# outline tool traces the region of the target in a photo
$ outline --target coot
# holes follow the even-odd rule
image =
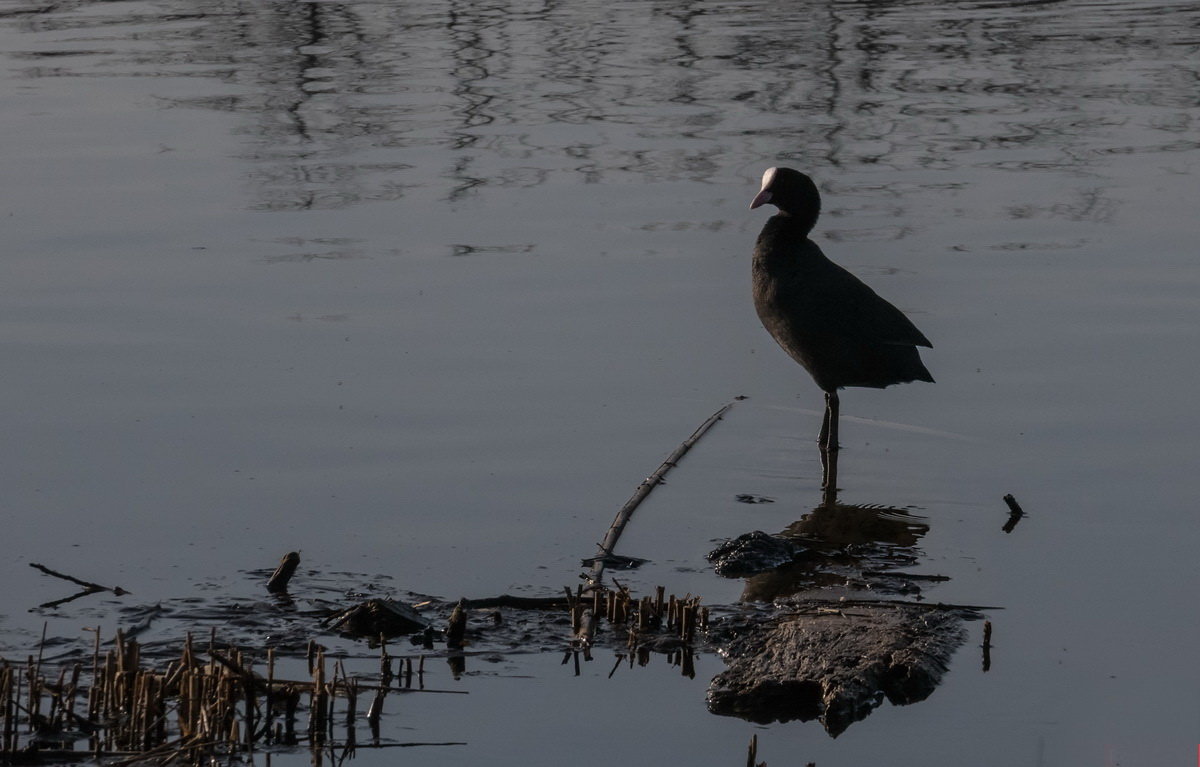
[[[915,347],[932,345],[903,313],[846,270],[829,260],[809,237],[820,213],[820,195],[812,178],[796,170],[781,168],[769,168],[763,175],[761,189],[751,203],[751,209],[770,203],[778,208],[757,237],[753,260],[753,289],[755,306],[760,320],[781,347],[807,370],[826,395],[826,411],[818,442],[824,450],[838,449],[838,390],[845,387],[881,387],[914,381],[934,382]]]

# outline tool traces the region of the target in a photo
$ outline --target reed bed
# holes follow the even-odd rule
[[[0,660],[0,765],[95,759],[194,764],[279,746],[355,747],[355,728],[364,720],[378,746],[380,713],[387,693],[425,691],[423,657],[413,658],[392,658],[382,646],[378,679],[374,684],[346,673],[340,661],[331,663],[321,648],[310,642],[307,663],[309,678],[293,680],[277,677],[275,652],[269,649],[260,663],[237,647],[218,647],[214,633],[199,647],[190,634],[184,641],[178,658],[155,667],[143,660],[139,643],[119,633],[105,650],[98,634],[90,662],[76,661],[50,672],[39,657],[29,656],[24,663]],[[374,696],[365,717],[359,713],[358,698],[365,693]]]
[[[572,595],[568,588],[572,626],[577,642],[591,643],[596,621],[603,617],[613,627],[626,626],[629,631],[631,648],[652,632],[665,632],[688,644],[693,642],[697,629],[708,628],[709,609],[700,605],[701,598],[689,594],[681,598],[674,595],[666,596],[664,586],[657,587],[655,595],[635,598],[627,588],[618,585],[616,589],[597,588],[585,593],[581,591]]]
[[[393,657],[381,640],[379,670],[369,678],[348,674],[341,661],[326,656],[324,649],[310,641],[306,658],[290,660],[305,663],[307,677],[291,680],[279,675],[274,649],[256,655],[243,648],[218,644],[215,629],[199,643],[188,633],[177,656],[164,661],[161,651],[146,659],[141,644],[118,631],[111,642],[103,643],[97,628],[91,657],[50,667],[43,663],[41,651],[21,662],[0,658],[0,765],[93,760],[118,765],[149,762],[195,765],[242,758],[255,752],[310,748],[317,764],[326,750],[425,745],[459,745],[455,743],[381,743],[380,720],[386,696],[395,692],[466,693],[425,687],[425,656]],[[690,677],[695,633],[707,627],[708,611],[696,596],[668,596],[661,586],[654,595],[636,598],[619,583],[615,588],[567,589],[567,600],[525,600],[556,609],[567,603],[572,620],[574,649],[588,657],[598,623],[606,620],[610,633],[628,633],[629,656],[644,666],[652,649],[675,658]],[[465,663],[469,609],[462,599],[448,621],[445,637],[451,672]],[[362,745],[356,741],[357,727],[366,724],[371,737]],[[364,714],[358,703],[364,694],[371,700]]]

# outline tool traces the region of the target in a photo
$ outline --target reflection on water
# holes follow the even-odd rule
[[[1198,147],[1193,108],[1200,32],[1200,3],[960,2],[830,2],[794,5],[701,2],[599,3],[240,3],[197,0],[149,9],[137,3],[34,3],[8,10],[6,22],[28,33],[12,56],[24,78],[149,76],[208,80],[205,89],[161,89],[163,106],[237,112],[259,207],[270,209],[336,208],[368,200],[395,200],[412,188],[433,185],[450,201],[494,187],[534,187],[561,173],[584,183],[669,180],[716,181],[776,161],[807,167],[880,164],[895,168],[1058,169],[1084,173],[1115,155],[1181,152]],[[1040,214],[1106,219],[1116,204],[1094,183],[1074,202]],[[904,238],[904,226],[880,225],[875,238]],[[960,183],[948,176],[937,182],[949,193]],[[856,214],[893,216],[886,207]],[[897,196],[905,191],[899,182],[884,187]]]
[[[910,571],[921,563],[917,540],[929,530],[924,520],[902,509],[864,505],[822,504],[786,528],[779,536],[805,546],[805,555],[795,562],[748,578],[741,599],[746,602],[767,603],[797,595],[833,597],[846,594],[861,593],[919,598],[923,590],[921,583],[932,579],[928,576]]]
[[[951,658],[968,635],[962,621],[981,617],[976,607],[923,603],[922,589],[913,581],[949,581],[949,577],[898,571],[921,563],[917,543],[930,529],[924,520],[898,508],[838,503],[837,448],[821,448],[825,467],[821,504],[775,537],[757,531],[722,545],[709,555],[718,573],[728,576],[729,565],[749,573],[742,596],[743,609],[709,633],[718,637],[728,668],[712,680],[708,694],[709,711],[761,723],[819,720],[829,734],[837,738],[852,724],[867,717],[887,698],[894,706],[923,702],[938,688]],[[985,672],[991,664],[985,649]]]
[[[708,555],[718,573],[727,577],[748,576],[741,598],[745,603],[771,603],[801,595],[817,599],[829,599],[845,592],[871,591],[878,595],[902,595],[920,598],[922,590],[914,581],[943,581],[949,578],[897,571],[921,564],[918,540],[930,530],[925,520],[905,509],[880,505],[839,503],[838,455],[840,450],[820,449],[823,473],[820,504],[774,536],[756,531],[722,545]]]

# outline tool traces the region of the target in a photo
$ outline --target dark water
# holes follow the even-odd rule
[[[729,603],[742,585],[713,577],[702,559],[712,540],[755,529],[780,531],[820,503],[816,434],[821,394],[757,325],[748,295],[749,250],[765,215],[746,210],[764,167],[783,163],[810,171],[826,195],[816,241],[910,315],[936,346],[925,358],[939,383],[843,394],[842,501],[910,509],[925,518],[921,571],[952,576],[928,598],[997,606],[992,671],[981,673],[974,634],[940,688],[923,704],[883,708],[833,741],[813,722],[759,728],[704,712],[703,684],[722,664],[706,658],[694,682],[667,672],[569,677],[554,658],[508,660],[461,683],[472,691],[411,712],[413,740],[469,739],[455,753],[405,750],[414,764],[559,764],[584,720],[612,734],[610,759],[739,764],[752,731],[768,764],[1190,764],[1200,737],[1200,672],[1194,662],[1197,457],[1200,315],[1195,200],[1200,159],[1200,4],[1188,2],[453,3],[3,2],[4,256],[0,258],[0,485],[3,489],[0,648],[23,657],[47,616],[26,611],[64,589],[26,566],[32,560],[135,592],[123,600],[60,608],[50,632],[68,638],[132,603],[254,592],[252,571],[297,548],[311,572],[380,574],[402,588],[448,596],[556,590],[569,583],[632,488],[701,420],[735,395],[747,395],[639,512],[620,549],[654,562],[628,580]],[[1014,493],[1031,516],[1005,536],[1003,494]],[[737,504],[738,492],[773,497],[774,504]]]

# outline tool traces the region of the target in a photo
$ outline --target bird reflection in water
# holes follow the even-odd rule
[[[860,595],[864,592],[877,596],[885,595],[915,597],[920,595],[922,589],[915,581],[929,580],[929,576],[917,576],[901,571],[919,564],[918,540],[930,529],[924,520],[905,509],[883,506],[822,503],[780,532],[778,536],[802,547],[804,552],[790,563],[746,578],[742,601],[764,603],[806,593],[826,599]]]

